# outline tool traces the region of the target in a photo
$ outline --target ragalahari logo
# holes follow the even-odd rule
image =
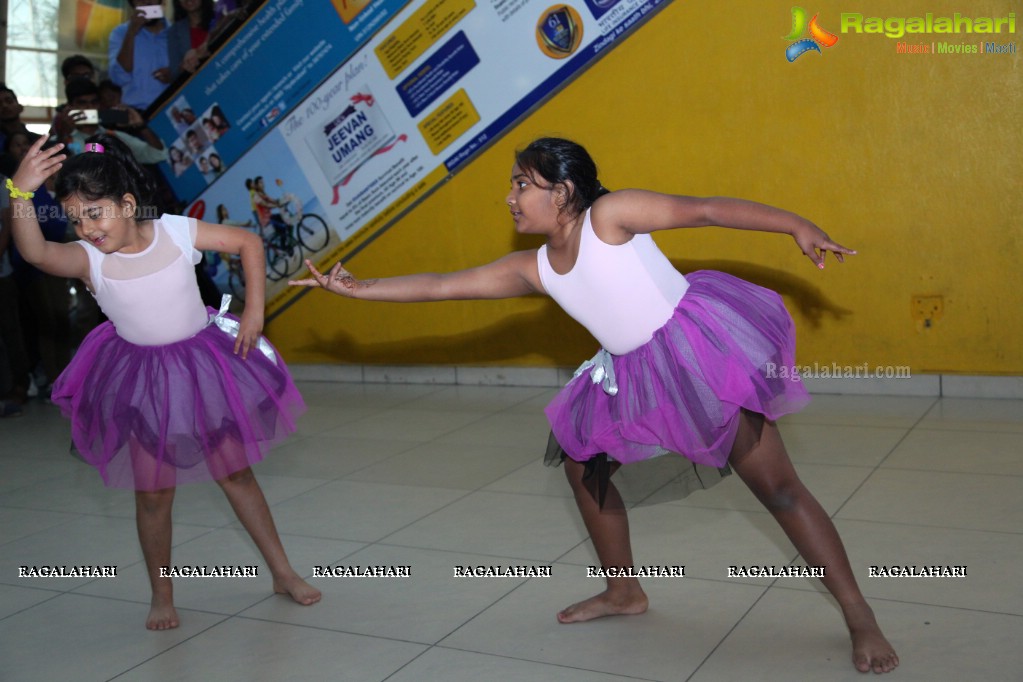
[[[784,39],[788,41],[794,41],[786,49],[785,54],[787,59],[790,63],[811,50],[821,54],[821,47],[829,48],[835,45],[839,40],[838,36],[827,31],[820,26],[817,14],[807,22],[808,14],[802,7],[795,6],[791,8],[792,18],[792,30]],[[803,38],[807,33],[810,38]]]

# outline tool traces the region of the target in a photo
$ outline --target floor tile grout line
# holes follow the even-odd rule
[[[40,588],[24,588],[27,589],[33,589],[39,591],[44,591],[50,593],[49,597],[34,603],[0,618],[0,623],[8,619],[26,612],[38,606],[40,606],[62,596],[68,592],[57,592]]]
[[[558,559],[552,560],[541,558],[496,554],[474,551],[459,550],[444,548],[419,546],[400,543],[378,541],[370,543],[356,551],[362,551],[371,547],[379,547],[388,549],[411,550],[456,555],[469,555],[483,559],[494,560],[499,563],[507,561],[527,561],[544,562],[544,566],[559,563]],[[559,562],[565,565],[574,566],[579,565],[563,562]],[[542,564],[534,564],[538,567]],[[355,553],[351,552],[348,556]]]
[[[111,677],[107,678],[107,682],[112,682],[136,669],[190,641],[230,620],[233,616],[226,616],[206,627],[161,651],[135,664]]]
[[[908,427],[902,436],[875,465],[871,468],[871,472],[858,484],[841,503],[830,516],[833,522],[841,512],[875,474],[880,471],[884,463],[900,446],[910,435],[913,431],[940,402],[941,398],[939,397],[933,399],[931,403],[925,411],[919,416],[915,422]]]
[[[244,620],[311,629],[334,633],[338,633],[361,637],[365,637],[428,646],[424,643],[381,636],[328,628],[323,627],[244,615],[244,612],[281,595],[271,594],[232,613],[211,612],[198,609],[181,607],[182,611],[194,613],[200,613],[222,617],[218,621],[143,661],[138,663],[107,680],[111,682],[152,660],[167,653],[214,628],[234,620]],[[90,595],[81,595],[101,599],[107,599],[124,603],[141,604],[145,603],[113,597]]]
[[[264,622],[270,622],[374,637],[378,636],[351,631],[297,623],[268,617],[246,616],[245,612],[273,599],[287,597],[279,594],[268,594],[232,612],[212,611],[199,608],[178,606],[182,611],[221,617],[225,619],[237,617]],[[698,576],[686,576],[689,581],[738,585],[766,590],[773,589],[785,590],[805,594],[815,594],[830,600],[829,593],[820,591],[815,587],[800,588],[788,585],[775,578],[768,583],[759,583]],[[147,601],[109,595],[100,595],[68,591],[55,591],[44,588],[24,587],[27,589],[50,593],[50,597],[3,617],[0,622],[62,596],[71,596],[145,606]],[[1023,618],[1023,613],[965,607],[939,603],[886,597],[871,597],[871,602],[883,602],[921,606],[1019,618]],[[520,582],[438,640],[434,645],[441,646],[442,641],[489,609],[501,602],[535,578],[523,578]],[[384,637],[414,643],[427,644],[398,638]],[[430,550],[440,552],[455,553],[445,550]]]
[[[882,460],[872,467],[874,471],[880,470],[882,469],[882,462],[890,462],[892,456],[897,448],[903,446],[905,443],[906,438],[911,437],[914,433],[918,433],[929,430],[938,431],[950,431],[947,429],[930,429],[923,424],[918,419],[918,423],[909,427],[908,431],[903,435],[895,445],[885,456]],[[938,528],[953,531],[960,530],[968,532],[981,532],[988,533],[992,532],[1007,533],[1007,531],[991,531],[980,528],[972,529],[963,529],[955,528],[951,529],[943,526],[925,526],[923,527]],[[413,659],[414,660],[418,659],[423,653],[427,653],[433,649],[444,649],[446,648],[456,650],[458,649],[455,647],[446,647],[439,644],[435,644],[431,645],[423,645],[427,648]],[[349,555],[356,552],[361,551],[362,548],[369,547],[376,545],[384,546],[388,546],[388,544],[383,542],[375,542],[365,543],[365,541],[351,541],[363,544],[363,546],[350,552]],[[475,492],[485,492],[504,493],[514,495],[518,494],[520,495],[525,493],[517,493],[513,491],[506,491],[484,490],[485,485],[468,492],[470,493]],[[861,523],[869,523],[873,524],[882,523],[887,523],[884,521],[880,521],[869,519],[835,519],[838,520],[844,520],[853,521]],[[779,581],[775,581],[768,585],[768,590],[772,587],[777,587],[780,589],[797,590],[798,588],[776,584]],[[932,605],[938,608],[958,608],[961,610],[971,611],[973,609],[963,609],[960,607],[952,607],[938,604],[936,605]],[[885,470],[902,470],[915,471],[912,469],[906,469],[899,467],[883,467]],[[425,548],[420,549],[435,551],[444,552],[452,551],[450,550]],[[911,526],[919,526],[919,524],[913,524],[899,523],[894,525]],[[982,611],[982,613],[993,613],[1001,615],[1007,615],[1014,616],[1017,614],[999,614],[999,612],[992,612]],[[933,403],[932,405],[925,414],[930,414],[934,408]],[[962,429],[961,433],[967,433],[974,431],[969,429]],[[904,602],[912,604],[928,605],[921,602]],[[940,472],[944,473],[956,474],[960,473],[971,473],[969,472]],[[426,518],[432,514],[440,510],[436,510],[420,518]],[[103,512],[95,514],[95,516],[109,516]],[[560,556],[556,561],[562,561],[567,553]],[[72,594],[76,594],[73,590],[65,593],[58,593],[54,596],[67,593]],[[503,596],[493,603],[495,604],[500,603],[504,598]],[[519,588],[520,585],[513,588],[508,594],[510,594]],[[372,635],[367,635],[360,633],[353,633],[362,636],[375,637]],[[294,500],[294,495],[285,499],[289,501]],[[494,606],[492,605],[484,608],[481,613]],[[457,500],[453,500],[450,504],[465,498],[462,496]],[[575,546],[577,547],[588,540],[584,540]],[[561,496],[550,496],[544,495],[541,497],[563,497]],[[897,603],[904,603],[897,600],[888,600]],[[85,585],[74,588],[74,590],[79,590]],[[203,537],[211,531],[208,531],[199,537]],[[319,486],[316,487],[309,490],[318,490]],[[846,508],[848,507],[844,504],[840,508]],[[743,618],[748,618],[748,615],[744,614]],[[485,655],[487,652],[478,652]],[[734,511],[738,511],[743,512],[743,510],[731,510]],[[897,427],[901,429],[905,429],[905,427]],[[808,589],[800,591],[812,591]],[[524,463],[523,467],[529,465]],[[388,677],[391,677],[395,674],[393,673]],[[50,526],[51,529],[57,526]],[[420,401],[423,396],[419,396]],[[228,527],[233,524],[233,522],[227,526]],[[339,479],[330,479],[334,481]],[[278,502],[284,502],[285,500],[282,500]],[[292,536],[297,534],[288,534]],[[257,603],[263,603],[264,600]],[[521,659],[525,661],[530,659]],[[537,661],[537,663],[542,663],[541,661]],[[767,513],[762,511],[759,513]],[[486,654],[488,655],[496,655],[494,654]],[[920,420],[924,419],[922,416]],[[121,673],[117,676],[120,677]],[[509,408],[505,408],[506,411]],[[50,601],[49,599],[44,601]]]
[[[884,603],[948,609],[957,611],[1009,617],[1023,619],[1023,613],[1016,613],[958,606],[953,605],[936,603],[929,601],[915,601],[904,599],[897,599],[889,597],[870,597],[869,601],[873,603],[884,602]],[[834,602],[829,593],[792,587],[781,583],[771,586],[776,589],[807,593],[816,592]]]
[[[901,471],[919,473],[930,473],[948,475],[959,475],[1000,478],[1023,478],[1023,473],[994,473],[975,471],[968,471],[926,468],[919,468],[904,466],[885,466],[884,471]]]
[[[686,679],[687,682],[699,673],[700,669],[712,658],[717,651],[727,640],[731,635],[742,623],[752,611],[765,597],[770,589],[770,584],[763,589],[763,590],[742,614],[738,617],[730,628],[722,636],[717,643],[697,665]]]
[[[434,649],[436,645],[428,645],[424,650],[420,652],[412,658],[404,663],[381,680],[380,682],[386,682],[424,656]]]
[[[277,620],[264,617],[260,617],[249,615],[239,614],[231,617],[231,619],[235,619],[277,625],[282,625],[319,631],[323,632],[343,634],[352,636],[386,640],[388,641],[421,646],[433,646],[428,642],[423,642],[405,638],[383,635],[377,635],[349,630],[344,630],[326,627],[321,625],[316,625]]]
[[[470,623],[485,612],[506,598],[513,593],[520,587],[530,580],[530,577],[522,580],[519,584],[513,586],[506,592],[502,594],[458,625],[454,627],[435,642],[430,645],[431,649]],[[397,673],[397,671],[388,677],[387,679]]]
[[[586,673],[594,673],[604,676],[611,676],[641,682],[662,682],[654,678],[640,677],[619,673],[611,673],[604,671],[559,663],[553,663],[527,658],[458,647],[450,645],[443,645],[438,643],[430,646],[428,651],[438,649],[479,655],[508,660],[535,664],[547,667],[558,668]],[[381,682],[385,682],[400,671],[395,671]],[[428,652],[423,652],[417,659]]]
[[[1018,536],[1023,535],[1023,529],[1015,531],[970,527],[955,527],[916,523],[899,522],[879,521],[875,519],[861,518],[850,516],[844,516],[840,518],[831,517],[833,521],[852,521],[860,523],[878,523],[911,528],[941,530],[943,531],[987,533],[999,534],[1009,536]]]
[[[420,549],[449,552],[454,550],[437,547],[427,547],[398,542],[388,542],[387,538],[429,516],[480,491],[469,491],[463,496],[385,535],[375,540],[360,539],[349,537],[340,537],[313,535],[291,532],[281,532],[281,537],[292,537],[315,540],[359,543],[367,546],[376,545],[399,548]],[[911,528],[923,528],[961,532],[992,533],[1013,536],[1023,534],[1023,530],[1019,532],[978,528],[965,528],[872,519],[850,517],[832,518],[836,522],[852,521],[860,523],[897,526]],[[694,508],[706,511],[717,511],[744,514],[770,515],[766,509],[739,509],[692,505],[673,505],[679,509]],[[588,535],[553,560],[559,561],[577,547],[586,543],[589,539]],[[524,558],[504,555],[492,555],[474,551],[468,553],[499,558]],[[230,530],[244,530],[231,526]],[[490,493],[497,491],[481,491]],[[513,495],[519,493],[507,493]]]

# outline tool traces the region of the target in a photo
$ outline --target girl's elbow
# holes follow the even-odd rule
[[[264,257],[264,244],[261,236],[251,232],[246,232],[245,244],[247,249],[257,253],[260,257]]]
[[[730,226],[737,220],[737,209],[742,210],[729,197],[707,197],[699,200],[695,221],[698,226]]]
[[[41,254],[34,252],[30,252],[20,251],[19,254],[22,259],[29,265],[45,272],[47,263],[46,258]]]

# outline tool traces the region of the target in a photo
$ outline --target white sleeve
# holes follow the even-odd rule
[[[194,246],[197,232],[197,222],[190,217],[168,214],[163,214],[159,220],[163,225],[167,234],[182,251],[190,254],[190,261],[194,266],[200,262],[202,255]]]

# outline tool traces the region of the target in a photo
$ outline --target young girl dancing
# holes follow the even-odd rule
[[[261,239],[247,231],[169,215],[156,218],[147,177],[122,142],[109,135],[91,137],[82,153],[67,160],[60,144],[44,150],[45,137],[34,143],[7,187],[12,199],[14,238],[23,257],[44,272],[85,281],[110,321],[92,330],[55,384],[51,398],[71,420],[73,443],[85,460],[97,468],[106,485],[135,489],[138,533],[153,593],[146,628],[160,630],[178,627],[171,579],[160,572],[171,560],[171,506],[178,483],[215,479],[270,567],[275,592],[288,594],[301,605],[318,602],[321,593],[305,582],[289,564],[265,498],[250,468],[275,443],[291,433],[305,405],[280,357],[260,335],[263,323],[264,259]],[[194,268],[203,249],[239,254],[245,268],[247,303],[240,320],[223,314],[213,317],[200,298]],[[81,242],[51,243],[44,239],[31,204],[32,192],[56,172],[56,195]],[[235,326],[237,338],[220,328]]]
[[[545,409],[553,431],[547,460],[564,458],[567,477],[603,567],[633,566],[628,524],[620,494],[606,478],[620,466],[673,451],[696,463],[723,468],[730,464],[781,525],[808,565],[826,567],[824,583],[841,606],[852,640],[854,666],[861,671],[888,672],[898,665],[898,658],[881,631],[854,578],[845,552],[831,519],[795,475],[774,420],[803,406],[809,398],[800,383],[778,378],[769,368],[794,366],[794,325],[777,294],[719,272],[678,273],[648,235],[664,229],[713,225],[790,234],[804,254],[821,269],[830,250],[840,263],[852,251],[839,245],[808,220],[776,208],[737,199],[674,196],[639,190],[606,191],[597,180],[597,169],[586,150],[569,140],[539,138],[516,156],[507,202],[518,233],[545,235],[545,247],[513,253],[489,264],[457,272],[359,280],[337,263],[325,276],[308,263],[313,277],[292,282],[359,299],[406,302],[548,294],[597,338],[603,348]],[[570,623],[616,614],[638,614],[647,610],[648,599],[635,577],[608,577],[605,591],[558,613],[559,622]]]

